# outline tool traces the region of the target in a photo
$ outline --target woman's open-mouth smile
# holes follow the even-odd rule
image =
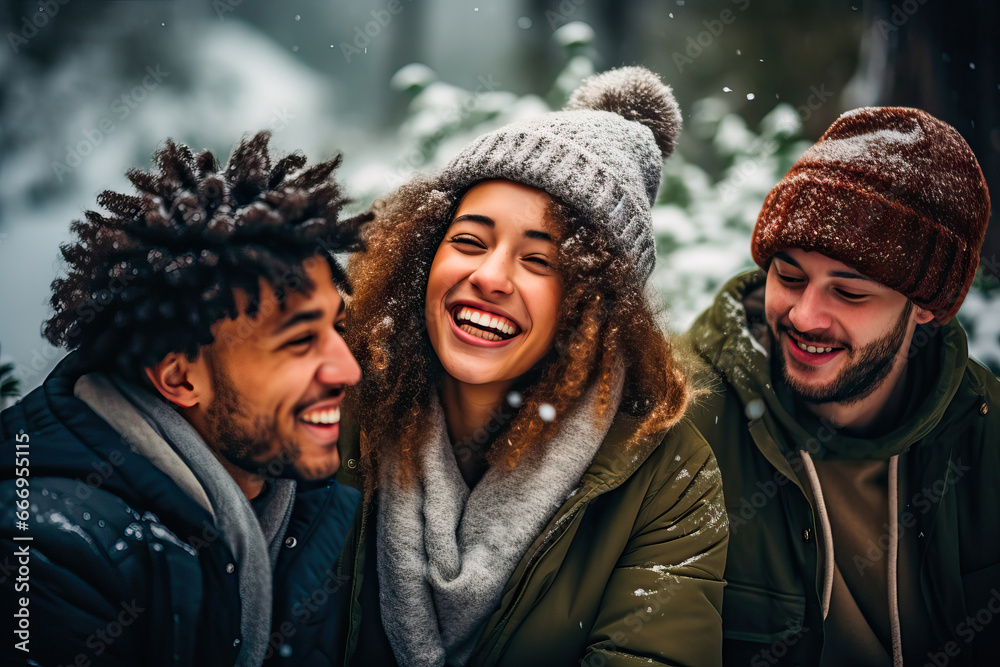
[[[459,304],[451,310],[451,318],[453,330],[460,339],[470,344],[492,347],[502,345],[522,333],[519,325],[508,317],[480,308]]]

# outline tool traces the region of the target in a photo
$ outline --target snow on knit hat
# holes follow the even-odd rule
[[[662,83],[657,75],[643,67],[625,67],[589,77],[571,96],[564,110],[509,124],[478,138],[449,163],[441,175],[444,186],[457,193],[482,180],[504,179],[536,187],[577,210],[596,227],[603,228],[631,260],[641,285],[650,276],[656,258],[650,213],[659,188],[663,161],[672,154],[682,118],[670,87]]]
[[[956,314],[973,280],[990,214],[990,200],[985,180],[971,148],[953,127],[920,110],[895,107],[856,108],[840,116],[814,146],[807,150],[766,198],[752,235],[752,254],[757,264],[766,268],[773,254],[788,247],[822,253],[903,294],[919,306],[934,312],[937,324],[944,324]]]

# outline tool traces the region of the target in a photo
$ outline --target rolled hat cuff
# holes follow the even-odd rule
[[[755,262],[765,270],[774,254],[789,247],[815,251],[849,265],[863,274],[907,296],[918,306],[932,311],[939,326],[947,323],[958,310],[973,280],[978,262],[978,253],[969,252],[966,243],[950,230],[912,208],[842,182],[838,184],[801,174],[782,182],[770,192],[764,203],[753,234],[751,246]]]

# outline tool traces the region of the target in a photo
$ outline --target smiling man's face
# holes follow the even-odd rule
[[[933,319],[930,312],[913,306],[903,294],[863,276],[846,264],[816,252],[788,249],[775,255],[768,270],[765,298],[765,313],[774,343],[774,361],[779,378],[800,398],[814,404],[831,403],[852,404],[869,396],[886,382],[895,380],[904,364],[915,326]]]
[[[343,339],[344,305],[325,261],[309,261],[303,268],[315,285],[312,291],[290,291],[281,305],[269,285],[261,281],[260,309],[253,319],[245,315],[247,296],[237,291],[236,300],[242,314],[235,320],[222,320],[212,329],[216,340],[202,350],[196,363],[205,364],[210,387],[189,418],[214,452],[234,466],[251,473],[318,479],[335,473],[340,463],[337,447],[341,404],[345,388],[360,381],[360,368]]]

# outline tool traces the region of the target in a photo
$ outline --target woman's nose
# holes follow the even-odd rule
[[[513,282],[511,278],[513,267],[512,257],[510,253],[501,249],[495,249],[483,257],[483,261],[469,277],[470,282],[485,294],[510,294],[513,290]]]

